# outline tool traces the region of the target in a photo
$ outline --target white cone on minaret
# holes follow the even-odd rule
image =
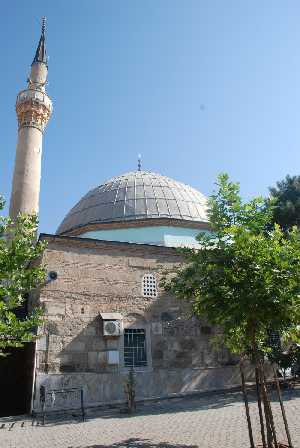
[[[52,104],[51,100],[45,91],[45,86],[47,81],[48,67],[48,63],[45,45],[45,20],[43,17],[41,35],[34,59],[31,66],[31,71],[27,89],[20,92],[17,97],[16,104],[16,110],[18,121],[18,138],[12,190],[10,205],[10,216],[14,221],[19,213],[38,214],[39,205],[42,147],[43,133],[52,112]]]

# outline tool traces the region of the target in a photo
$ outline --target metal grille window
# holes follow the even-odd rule
[[[157,284],[155,276],[152,274],[145,274],[143,277],[142,288],[143,296],[146,297],[157,297]]]
[[[281,348],[281,341],[279,332],[270,330],[268,333],[268,337],[267,342],[268,346],[274,349],[278,349]]]
[[[145,329],[124,329],[124,363],[125,367],[142,367],[147,365],[146,346]]]

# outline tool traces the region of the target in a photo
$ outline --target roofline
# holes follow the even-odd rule
[[[158,218],[135,219],[131,220],[107,221],[108,222],[95,221],[71,228],[58,234],[59,235],[72,236],[76,236],[89,231],[103,230],[122,229],[130,228],[135,227],[152,227],[162,225],[193,228],[201,230],[210,230],[210,225],[209,221],[199,221],[179,219],[167,217],[156,217]]]
[[[38,241],[51,239],[52,240],[75,242],[79,243],[81,242],[92,243],[100,246],[102,245],[106,245],[130,247],[135,248],[133,247],[143,248],[143,247],[148,249],[151,248],[162,250],[166,250],[175,254],[181,255],[177,252],[179,248],[160,245],[148,244],[144,243],[122,242],[117,241],[101,240],[96,239],[92,238],[81,237],[71,236],[58,235],[54,234],[41,233],[39,236]]]

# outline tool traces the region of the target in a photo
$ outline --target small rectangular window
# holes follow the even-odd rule
[[[124,363],[125,367],[142,367],[147,365],[146,346],[145,329],[124,329]]]
[[[157,288],[156,279],[154,275],[152,274],[145,274],[143,277],[142,290],[143,296],[146,297],[150,297],[154,298],[157,297]]]

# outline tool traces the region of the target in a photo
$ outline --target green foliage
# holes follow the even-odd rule
[[[278,224],[285,230],[291,229],[295,224],[298,228],[300,225],[300,176],[291,176],[287,175],[285,179],[277,183],[275,187],[270,188],[270,192],[272,197],[276,200],[276,204],[274,208],[273,218],[273,222]]]
[[[9,353],[9,348],[14,347],[22,347],[25,343],[35,339],[35,328],[40,322],[41,316],[41,312],[37,307],[25,317],[19,317],[19,312],[22,306],[25,302],[25,298],[28,293],[39,286],[45,279],[45,270],[43,266],[39,266],[36,262],[43,252],[45,245],[36,241],[38,221],[37,217],[24,214],[20,214],[14,224],[9,218],[0,217],[0,356]],[[0,196],[0,210],[3,209],[4,201]]]
[[[272,362],[277,364],[279,368],[283,370],[284,378],[286,370],[294,367],[300,364],[300,347],[296,344],[291,344],[285,351],[280,347],[276,347],[272,349],[268,355],[268,359]]]
[[[227,174],[221,174],[218,178],[216,193],[209,200],[209,216],[213,232],[206,234],[202,233],[198,237],[201,249],[187,249],[183,251],[187,262],[163,280],[163,285],[177,297],[187,299],[192,305],[194,313],[198,316],[206,316],[212,324],[221,326],[224,331],[225,343],[232,352],[243,354],[260,350],[267,350],[265,343],[270,329],[287,335],[295,331],[300,319],[299,287],[300,283],[300,242],[297,229],[293,228],[288,234],[284,234],[278,225],[268,230],[273,214],[274,203],[270,201],[266,202],[263,198],[255,198],[246,203],[241,202],[239,184],[230,182]]]

